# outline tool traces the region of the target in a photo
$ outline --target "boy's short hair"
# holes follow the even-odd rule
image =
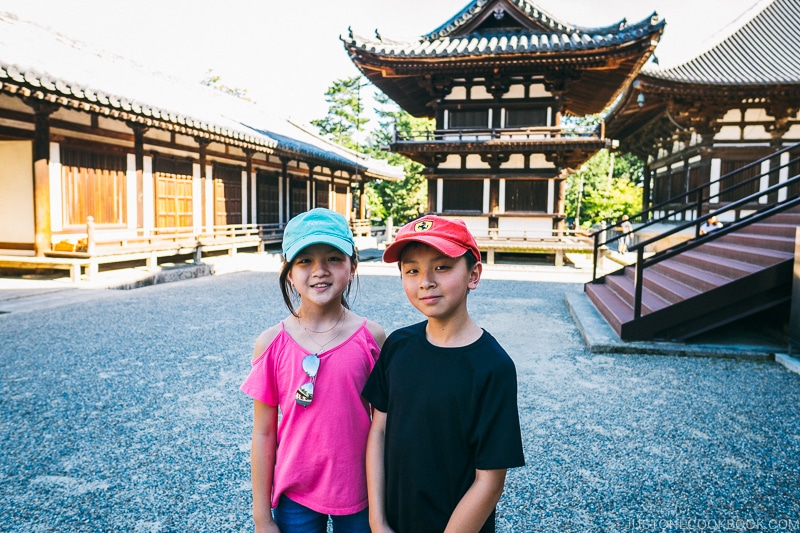
[[[434,215],[426,215],[411,222],[401,227],[396,236],[394,242],[387,247],[383,254],[383,261],[390,263],[399,261],[403,250],[409,243],[418,242],[431,246],[449,257],[459,257],[468,253],[474,257],[476,262],[480,262],[481,258],[480,252],[474,238],[462,220],[456,219],[447,219]]]

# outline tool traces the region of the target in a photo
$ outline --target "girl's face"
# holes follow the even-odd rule
[[[296,256],[287,277],[294,286],[301,299],[303,306],[307,303],[322,306],[340,304],[342,295],[346,289],[351,280],[356,268],[350,257],[334,247],[326,244],[315,244],[307,247],[300,251]]]

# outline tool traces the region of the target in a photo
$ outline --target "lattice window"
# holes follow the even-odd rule
[[[273,173],[257,172],[256,190],[256,222],[262,224],[279,223],[279,218],[280,205],[279,196],[279,186],[278,175]]]
[[[505,208],[506,212],[546,212],[548,200],[548,182],[545,180],[506,180],[505,193]]]
[[[761,167],[757,165],[738,173],[732,176],[721,179],[720,184],[720,200],[723,202],[732,202],[741,199],[754,193],[758,192],[760,184],[758,180],[754,180],[746,185],[741,186],[729,191],[724,190],[728,188],[741,183],[759,174]],[[741,168],[753,161],[733,161],[727,160],[722,162],[721,168],[722,176]]]
[[[449,113],[449,129],[487,129],[490,127],[489,122],[489,112],[485,109],[480,110],[451,110]]]
[[[243,223],[242,216],[242,190],[241,177],[242,169],[236,167],[218,164],[214,168],[214,215],[215,225],[219,226]]]
[[[193,224],[193,208],[192,165],[191,161],[174,159],[169,157],[157,156],[154,160],[155,206],[156,228],[191,227]]]
[[[290,213],[291,217],[308,210],[306,182],[295,179],[291,180],[290,199]]]
[[[540,108],[516,109],[512,108],[506,110],[506,127],[513,128],[547,126],[547,108]]]
[[[442,205],[443,211],[466,212],[472,212],[481,213],[483,201],[483,180],[469,180],[447,179],[443,183],[443,192]]]
[[[95,153],[62,148],[61,155],[62,208],[64,225],[78,225],[85,224],[88,216],[93,216],[95,224],[110,224],[121,225],[127,223],[126,181],[125,177],[127,165],[125,156],[120,154]]]

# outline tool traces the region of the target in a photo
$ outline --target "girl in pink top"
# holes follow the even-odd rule
[[[254,425],[252,438],[251,465],[254,519],[257,533],[326,533],[329,515],[336,533],[369,533],[365,463],[366,440],[370,424],[369,406],[361,396],[361,391],[378,357],[385,335],[381,327],[349,310],[347,298],[356,271],[357,259],[352,233],[344,217],[327,209],[318,208],[299,215],[290,221],[284,230],[283,251],[285,261],[279,278],[284,300],[291,313],[287,318],[263,332],[256,341],[251,372],[240,388],[254,399]]]

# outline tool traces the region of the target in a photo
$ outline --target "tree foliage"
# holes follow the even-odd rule
[[[349,78],[335,80],[326,92],[326,100],[329,105],[327,115],[323,118],[310,121],[321,134],[346,147],[357,150],[363,148],[361,138],[369,119],[364,113],[362,101],[362,89],[367,85],[361,75]]]
[[[641,185],[643,174],[643,163],[633,155],[601,150],[586,162],[579,170],[568,177],[565,202],[567,217],[574,219],[577,225],[588,227],[607,219],[617,219],[624,214],[630,215],[641,211],[642,205]]]
[[[375,204],[375,212],[383,221],[391,216],[395,223],[402,224],[420,216],[427,209],[427,181],[423,175],[424,166],[397,153],[388,152],[385,148],[392,142],[394,131],[421,131],[433,128],[433,120],[414,117],[400,108],[383,93],[376,92],[375,99],[379,106],[375,109],[380,127],[374,131],[370,139],[370,152],[373,157],[387,160],[390,164],[404,167],[404,179],[398,182],[390,181],[372,181],[368,186],[374,193],[380,204]]]
[[[379,180],[369,182],[364,189],[372,219],[385,221],[391,216],[397,225],[418,217],[427,207],[427,183],[422,174],[423,166],[399,154],[389,152],[385,147],[391,143],[394,129],[417,130],[432,128],[432,122],[426,119],[418,119],[403,111],[386,96],[359,76],[335,81],[326,92],[326,99],[329,104],[328,112],[324,118],[310,121],[321,134],[344,146],[404,168],[404,179],[400,182]],[[378,127],[366,132],[366,126],[370,121],[363,109],[363,90],[368,87],[374,92],[373,98],[378,105],[374,112],[377,117]]]

